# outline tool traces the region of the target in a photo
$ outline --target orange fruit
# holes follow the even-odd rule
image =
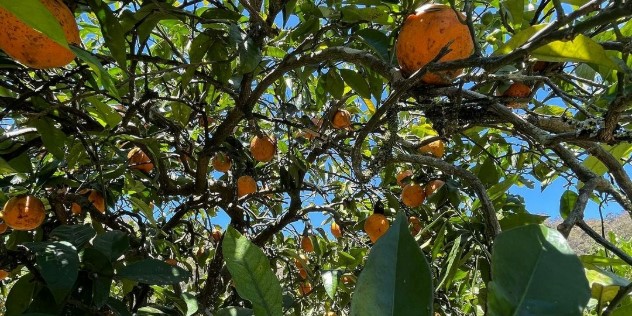
[[[374,213],[367,218],[364,225],[364,230],[369,236],[372,243],[375,243],[388,229],[390,225],[388,220],[384,214]]]
[[[342,109],[341,110],[337,110],[332,119],[332,126],[337,129],[343,129],[347,128],[352,125],[351,124],[351,115],[349,111]]]
[[[314,247],[312,241],[310,237],[306,235],[303,235],[301,239],[301,247],[304,251],[309,253],[314,251]]]
[[[450,6],[439,4],[425,4],[418,8],[415,13],[408,16],[403,25],[397,39],[396,46],[396,55],[403,74],[409,76],[433,60],[445,46],[452,42],[447,48],[451,50],[438,61],[443,62],[468,58],[473,53],[474,43],[468,28],[466,24],[461,23],[457,14]],[[463,69],[456,69],[437,73],[426,72],[421,79],[428,84],[446,84],[461,73]],[[458,13],[462,20],[466,19],[462,13]]]
[[[28,195],[23,195],[21,196],[17,196],[9,199],[4,206],[2,217],[5,224],[15,230],[32,230],[40,226],[46,217],[44,204],[36,197]]]
[[[205,127],[211,126],[214,122],[214,119],[211,117],[207,116],[206,122],[205,124],[204,119],[202,115],[200,115],[198,121],[199,121],[199,125]]]
[[[8,228],[8,225],[6,223],[2,222],[1,224],[0,222],[0,234],[2,234],[6,232]]]
[[[437,140],[419,148],[419,152],[426,154],[431,154],[436,157],[440,158],[444,155],[445,151],[445,146],[442,140]]]
[[[442,187],[445,183],[444,181],[436,179],[431,181],[425,185],[424,190],[425,197],[427,198],[429,197]]]
[[[105,213],[106,208],[105,201],[103,196],[100,192],[95,190],[91,190],[89,197],[88,195],[88,200],[92,203],[97,210],[102,213]]]
[[[237,183],[237,194],[239,198],[248,194],[254,193],[257,192],[257,185],[255,180],[251,177],[247,175],[245,175],[238,178]]]
[[[295,258],[294,261],[296,267],[300,270],[300,269],[304,269],[303,265],[301,261],[301,260],[307,264],[308,264],[308,258],[307,256],[303,254],[299,254],[299,258]],[[299,259],[300,257],[300,261]]]
[[[304,280],[308,278],[308,274],[306,270],[301,268],[300,270],[299,268],[299,273],[300,277]]]
[[[73,215],[77,215],[81,214],[82,210],[81,206],[77,203],[73,202],[71,205],[71,211]]]
[[[505,97],[522,98],[527,98],[531,93],[531,88],[527,85],[523,83],[519,82],[514,82],[516,83],[511,84],[507,90],[501,95]],[[526,103],[522,102],[509,102],[506,107],[513,108],[519,108]]]
[[[39,69],[62,67],[68,64],[75,58],[75,54],[68,48],[63,47],[42,33],[35,30],[23,22],[10,12],[0,6],[0,47],[6,54],[29,67]],[[67,42],[73,44],[80,44],[79,30],[73,14],[63,2],[62,0],[39,0],[56,19],[62,28]]]
[[[267,162],[272,160],[276,153],[276,141],[274,136],[256,136],[251,139],[250,145],[250,151],[253,158],[258,161],[263,162]]]
[[[332,234],[335,238],[339,238],[342,237],[342,231],[340,226],[334,221],[331,223],[330,230]]]
[[[353,282],[353,277],[349,275],[343,275],[341,278],[342,283],[345,284],[349,284]]]
[[[230,169],[232,164],[230,159],[225,153],[219,152],[217,153],[216,153],[212,160],[212,164],[215,170],[217,171],[227,173]]]
[[[417,235],[421,230],[422,228],[420,220],[416,217],[414,216],[410,216],[408,220],[409,221],[409,225],[411,225],[411,232],[413,236]]]
[[[402,201],[406,206],[411,207],[416,207],[420,206],[423,202],[425,198],[425,193],[424,189],[421,185],[414,183],[407,185],[403,188],[401,196]]]
[[[172,258],[169,258],[165,260],[166,263],[172,266],[176,266],[177,264],[177,260],[176,260]]]
[[[399,186],[403,187],[406,185],[403,181],[404,179],[409,178],[412,176],[413,176],[413,172],[410,170],[405,170],[396,175],[396,179]]]
[[[140,148],[136,147],[129,151],[127,156],[128,160],[128,164],[130,168],[140,170],[146,173],[148,173],[152,170],[154,166],[149,157],[140,149]]]
[[[307,282],[302,282],[299,287],[299,293],[301,296],[305,296],[309,294],[312,290],[312,286],[311,283],[306,281]]]
[[[312,118],[311,120],[312,122],[315,126],[309,129],[304,129],[301,135],[309,140],[311,140],[319,135],[316,130],[320,129],[320,128],[322,124],[322,118],[320,119]]]
[[[0,281],[5,279],[9,276],[9,272],[5,270],[0,270]]]
[[[221,240],[222,234],[221,230],[217,229],[214,229],[211,234],[212,238],[215,242],[219,242]]]

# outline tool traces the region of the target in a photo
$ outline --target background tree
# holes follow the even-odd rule
[[[210,314],[221,315],[434,315],[510,315],[529,312],[541,315],[627,315],[632,311],[629,244],[593,231],[582,219],[588,201],[609,204],[632,215],[632,186],[627,167],[632,150],[628,108],[631,100],[629,62],[632,4],[627,1],[575,0],[445,2],[461,19],[459,36],[472,39],[471,56],[451,58],[456,50],[470,51],[441,33],[414,31],[399,44],[397,40],[405,20],[422,1],[349,0],[341,1],[66,0],[71,19],[60,0],[0,1],[0,97],[2,129],[0,136],[0,200],[5,203],[0,252],[2,288],[0,311],[8,315]],[[563,181],[567,190],[561,194],[559,233],[540,225],[547,217],[528,213],[523,198],[507,191],[514,186],[545,187],[553,181]],[[429,56],[431,63],[400,68],[395,50],[408,44],[422,50],[426,39],[448,40]],[[607,250],[578,258],[563,239],[576,226]],[[15,222],[35,218],[25,227]]]

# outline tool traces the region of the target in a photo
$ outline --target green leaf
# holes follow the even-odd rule
[[[502,6],[506,8],[506,10],[509,14],[509,18],[513,25],[519,29],[522,24],[524,20],[523,16],[525,11],[525,0],[507,0],[502,2]]]
[[[254,71],[259,64],[261,60],[261,52],[260,48],[253,43],[250,38],[239,45],[239,69],[241,73],[249,73]]]
[[[573,40],[567,41],[554,41],[538,48],[532,52],[532,56],[540,60],[552,62],[583,62],[603,66],[609,69],[616,70],[620,70],[619,66],[610,59],[605,50],[601,45],[589,37],[579,33]]]
[[[137,209],[141,211],[149,221],[151,223],[155,225],[157,225],[157,223],[153,215],[153,209],[144,201],[140,199],[133,196],[132,195],[129,199],[135,209]]]
[[[350,315],[367,316],[384,316],[395,315],[399,316],[414,315],[433,315],[433,297],[432,278],[429,265],[424,255],[410,233],[407,219],[404,213],[400,211],[396,220],[386,233],[374,244],[366,263],[357,283],[355,292],[352,299]]]
[[[81,254],[81,261],[83,265],[83,269],[92,272],[92,294],[93,304],[100,308],[102,306],[107,303],[110,291],[114,270],[113,266],[108,257],[107,257],[95,248],[86,248]]]
[[[124,31],[117,17],[113,13],[107,4],[100,0],[89,0],[88,3],[95,14],[99,22],[105,42],[105,44],[109,49],[112,56],[122,69],[126,69],[126,44],[124,36]]]
[[[107,71],[103,67],[100,61],[94,56],[90,53],[80,48],[71,45],[71,50],[82,60],[88,64],[92,70],[97,76],[101,82],[101,85],[116,99],[120,101],[120,96],[113,79]]]
[[[524,44],[540,30],[547,26],[547,24],[538,24],[540,25],[535,25],[524,29],[517,33],[512,36],[510,40],[506,42],[503,46],[499,47],[496,51],[494,51],[492,55],[501,55],[508,54]]]
[[[57,227],[50,233],[50,237],[57,240],[70,242],[72,244],[78,249],[82,248],[88,241],[94,237],[96,233],[94,229],[89,225],[62,225]]]
[[[612,300],[617,294],[620,288],[629,285],[630,281],[610,271],[598,267],[594,265],[585,263],[584,265],[586,274],[591,290],[591,296],[601,302],[607,302]]]
[[[282,314],[282,290],[279,282],[276,276],[272,270],[268,259],[260,248],[255,245],[231,226],[230,225],[224,236],[222,247],[225,260],[229,271],[234,281],[238,294],[245,299],[251,301],[254,307],[255,315],[267,315],[274,316]]]
[[[94,248],[101,252],[103,254],[112,262],[116,261],[129,247],[129,238],[124,232],[120,231],[108,231],[102,234],[101,234],[94,238],[93,243]]]
[[[220,310],[214,315],[219,316],[250,316],[254,315],[253,311],[250,309],[238,307],[228,307]]]
[[[364,42],[367,45],[376,53],[377,53],[380,58],[385,61],[390,61],[389,54],[390,40],[385,34],[378,30],[365,28],[358,31],[353,34],[358,35]]]
[[[40,32],[59,44],[63,47],[69,47],[62,27],[54,16],[40,0],[22,0],[18,1],[12,0],[0,0],[0,6],[10,12],[27,25]]]
[[[503,231],[506,230],[525,225],[534,224],[542,224],[550,216],[539,215],[527,213],[518,213],[516,214],[510,214],[505,216],[499,220],[500,225]]]
[[[502,233],[496,238],[492,251],[492,281],[489,285],[488,298],[488,312],[490,316],[501,315],[582,315],[582,311],[590,297],[590,289],[581,264],[578,258],[560,233],[543,225],[528,225],[509,230]]]
[[[38,270],[52,293],[56,302],[61,303],[71,291],[78,276],[79,264],[79,259],[76,249],[71,243],[64,241],[58,242],[32,242],[24,245],[36,254],[36,262]]]
[[[60,160],[64,160],[65,154],[65,142],[67,139],[66,135],[58,128],[56,127],[54,122],[50,119],[46,118],[40,118],[35,122],[35,126],[37,129],[47,150],[56,158]]]
[[[105,126],[112,128],[116,127],[122,120],[122,116],[114,109],[97,98],[95,97],[86,98],[92,106],[88,108],[89,113],[98,120]]]
[[[181,298],[184,301],[185,305],[183,309],[181,310],[182,312],[185,316],[189,316],[194,315],[198,310],[198,306],[197,299],[194,294],[186,293],[182,293]]]
[[[629,143],[621,143],[614,146],[602,145],[603,149],[607,151],[615,157],[618,160],[629,155],[632,151],[632,145]],[[584,160],[583,165],[595,173],[599,175],[603,175],[608,169],[600,160],[593,156],[590,156]]]
[[[116,316],[132,316],[132,313],[128,311],[126,305],[122,302],[114,298],[110,297],[107,301],[107,305]]]
[[[333,300],[335,299],[335,295],[338,285],[339,278],[341,273],[339,270],[326,270],[321,273],[321,277],[323,285],[328,296]]]
[[[170,285],[176,283],[187,281],[191,276],[190,272],[179,267],[170,265],[161,260],[155,259],[146,259],[134,262],[117,270],[116,276],[138,282],[145,283],[151,285]]]
[[[561,195],[560,200],[560,207],[559,211],[562,218],[562,219],[566,219],[573,209],[578,198],[578,194],[576,192],[569,190],[567,190]]]
[[[347,69],[340,69],[339,71],[341,76],[348,85],[358,94],[363,98],[370,101],[371,95],[369,86],[366,80],[360,74],[355,71]]]
[[[37,282],[31,273],[27,273],[21,277],[15,282],[6,298],[6,302],[5,306],[6,310],[6,316],[12,316],[21,315],[29,306],[32,299]]]
[[[463,250],[461,246],[462,235],[459,235],[454,241],[454,242],[447,259],[447,265],[445,269],[445,273],[443,278],[437,286],[437,288],[441,288],[444,284],[447,291],[452,283],[452,279],[457,270],[459,266],[458,264],[462,254]]]

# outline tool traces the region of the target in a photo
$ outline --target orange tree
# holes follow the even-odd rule
[[[15,315],[444,315],[631,315],[630,282],[621,268],[632,264],[627,245],[593,231],[582,219],[589,200],[632,214],[632,183],[626,166],[630,158],[630,64],[632,3],[619,0],[459,1],[419,7],[422,1],[358,0],[209,0],[0,0],[0,200],[4,206],[0,234],[0,314]],[[561,184],[558,230],[541,225],[546,217],[529,213],[523,197],[510,193],[511,187],[545,187],[554,181]],[[606,249],[592,256],[576,256],[564,238],[575,227]],[[543,201],[556,208],[558,201]]]

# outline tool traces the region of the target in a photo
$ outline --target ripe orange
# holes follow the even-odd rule
[[[314,247],[311,239],[308,235],[304,235],[301,239],[301,247],[304,251],[309,253],[314,251]]]
[[[308,274],[306,270],[302,268],[300,270],[299,268],[299,273],[300,277],[304,280],[308,278]]]
[[[401,197],[402,201],[406,206],[411,207],[416,207],[420,206],[423,202],[425,198],[425,193],[424,188],[420,185],[416,183],[412,183],[405,186],[402,191]]]
[[[216,153],[212,160],[212,164],[215,170],[226,173],[230,170],[232,164],[230,159],[225,153],[219,152],[217,153]]]
[[[319,135],[317,132],[310,129],[305,129],[302,133],[301,135],[309,140],[311,140]],[[312,118],[311,121],[315,126],[311,128],[314,129],[320,129],[321,126],[323,121],[321,117],[321,119]]]
[[[347,128],[352,125],[351,124],[351,116],[350,112],[344,109],[340,109],[342,110],[337,110],[333,117],[332,122],[332,126],[337,129],[343,129]]]
[[[6,232],[8,228],[8,225],[6,223],[2,222],[1,224],[0,222],[0,234],[2,234]]]
[[[410,170],[405,170],[397,174],[396,179],[399,186],[403,187],[407,184],[402,181],[407,178],[410,180],[410,178],[413,174],[414,173]]]
[[[307,264],[309,263],[308,258],[305,254],[299,254],[299,258],[295,258],[294,261],[295,266],[296,266],[298,270],[304,269],[303,264],[301,261],[301,260]],[[300,261],[299,259],[300,257]]]
[[[250,145],[250,151],[253,158],[258,161],[263,162],[267,162],[272,160],[276,153],[276,141],[274,136],[256,136],[251,139]]]
[[[343,275],[341,278],[342,283],[345,284],[349,284],[353,282],[353,277],[349,275]]]
[[[516,83],[511,84],[507,90],[501,95],[505,97],[522,98],[527,98],[531,93],[531,88],[527,85],[523,83],[519,82],[514,82]],[[519,108],[526,103],[522,102],[509,102],[506,107],[513,108]]]
[[[444,155],[445,151],[445,146],[442,140],[437,140],[419,148],[419,152],[427,154],[431,154],[436,157],[440,158]]]
[[[301,296],[305,296],[309,294],[312,290],[312,286],[310,282],[309,282],[306,281],[301,283],[299,289],[299,293]]]
[[[75,58],[75,54],[68,48],[63,47],[59,44],[55,42],[42,33],[33,29],[4,8],[0,7],[0,47],[5,53],[28,67],[40,69],[52,68],[65,66]],[[56,19],[62,28],[66,39],[68,43],[77,44],[81,43],[78,27],[73,14],[63,2],[62,0],[39,0]]]
[[[332,221],[330,228],[330,230],[332,234],[335,238],[339,238],[342,237],[342,231],[340,226],[334,221]]]
[[[420,220],[416,217],[414,216],[410,216],[408,220],[409,221],[409,225],[411,225],[411,232],[413,236],[417,235],[421,230],[422,228]]]
[[[105,212],[106,209],[105,200],[103,196],[100,192],[95,190],[91,190],[89,197],[88,195],[88,200],[93,204],[96,209],[102,213],[106,213]]]
[[[426,198],[429,197],[442,187],[445,183],[444,181],[436,179],[431,181],[425,185],[424,189],[424,193]]]
[[[221,240],[222,234],[221,230],[217,229],[214,229],[211,234],[212,238],[215,242],[219,242]]]
[[[71,205],[71,211],[73,215],[77,215],[81,214],[82,210],[81,206],[77,203],[73,202]]]
[[[374,213],[367,218],[365,222],[364,227],[365,232],[369,235],[371,242],[374,243],[387,231],[390,225],[388,220],[384,214]]]
[[[238,178],[237,183],[237,194],[239,198],[248,194],[254,193],[257,192],[257,185],[255,180],[251,177],[247,175],[245,175]]]
[[[14,197],[8,200],[4,206],[3,211],[3,216],[2,216],[4,223],[13,229],[18,230],[32,230],[40,226],[46,217],[44,204],[36,197],[28,195],[23,195]]]
[[[5,279],[9,276],[9,272],[5,270],[0,270],[0,281]]]
[[[451,51],[438,60],[444,62],[468,58],[474,50],[474,44],[467,25],[460,22],[456,12],[449,5],[435,4],[425,4],[417,9],[415,14],[409,15],[405,21],[398,36],[396,44],[396,53],[398,62],[404,75],[409,76],[433,60],[445,46],[452,42],[449,47]],[[459,75],[463,69],[443,71],[441,74],[427,72],[421,79],[428,84],[448,84],[450,80]],[[461,19],[465,21],[465,16],[459,12]]]
[[[148,173],[152,170],[154,166],[149,157],[140,149],[140,148],[136,147],[129,151],[127,156],[128,160],[128,164],[130,168],[140,170],[146,173]]]
[[[169,258],[165,260],[166,263],[172,266],[176,266],[177,264],[177,260],[176,260],[172,258]]]

